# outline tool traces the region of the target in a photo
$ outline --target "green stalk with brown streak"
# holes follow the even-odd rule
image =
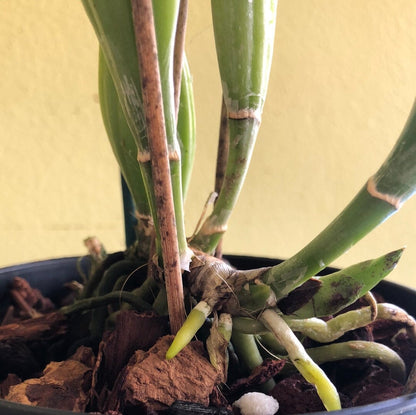
[[[137,156],[138,150],[137,145],[128,125],[118,97],[116,89],[103,54],[100,48],[99,59],[99,90],[100,104],[103,120],[111,146],[133,198],[139,219],[138,236],[141,248],[140,252],[145,252],[149,250],[143,248],[148,245],[153,221],[148,201],[153,199],[147,193]],[[183,74],[181,80],[180,104],[178,118],[178,136],[182,157],[181,170],[184,199],[189,185],[195,152],[195,143],[196,139],[195,128],[195,116],[191,74],[186,58],[184,58]],[[146,133],[143,129],[144,140]]]
[[[100,106],[104,123],[112,148],[135,203],[138,212],[143,215],[150,216],[150,209],[148,203],[146,191],[137,157],[137,145],[128,125],[123,111],[110,73],[101,48],[99,54],[99,88]],[[183,62],[183,73],[181,78],[180,99],[177,128],[182,158],[182,178],[184,198],[189,185],[194,160],[196,139],[195,114],[191,72],[185,56]],[[145,129],[142,133],[145,140]]]
[[[407,122],[394,148],[382,166],[368,181],[346,208],[314,239],[295,255],[282,263],[272,268],[263,275],[263,281],[272,286],[278,299],[285,297],[295,288],[317,273],[350,248],[357,242],[389,217],[398,211],[401,206],[416,190],[416,102],[412,109]]]
[[[144,151],[148,148],[147,138],[143,133],[145,129],[145,122],[143,111],[139,69],[137,63],[137,58],[130,0],[120,0],[116,2],[109,0],[82,0],[84,7],[97,36],[101,48],[111,74],[124,112],[129,126],[140,150]]]
[[[177,237],[182,269],[186,269],[190,260],[185,231],[181,166],[181,149],[177,135],[175,102],[174,93],[174,53],[176,28],[180,4],[180,0],[162,1],[158,0],[153,2],[153,15],[156,38],[159,67],[161,88],[163,100],[163,110],[169,160],[172,191],[173,196]],[[136,43],[141,41],[136,38]]]
[[[99,57],[99,90],[100,106],[104,125],[114,154],[116,158],[133,199],[138,220],[138,225],[136,230],[139,243],[140,252],[144,258],[148,258],[149,254],[153,224],[149,202],[153,199],[148,194],[137,158],[138,148],[135,140],[131,132],[122,109],[120,103],[112,78],[103,54],[100,48]]]
[[[161,259],[163,259],[164,280],[166,289],[171,332],[176,333],[185,319],[184,295],[182,281],[182,270],[189,266],[190,257],[187,253],[186,239],[184,250],[180,250],[179,243],[180,238],[175,219],[175,210],[178,206],[175,200],[179,194],[174,192],[175,184],[175,179],[181,179],[177,169],[180,158],[177,146],[172,146],[168,134],[168,127],[171,123],[165,117],[164,108],[167,104],[163,97],[163,78],[161,74],[160,64],[164,63],[159,54],[155,28],[156,24],[152,0],[132,0],[132,6],[138,61],[140,68],[144,110],[149,141],[149,160],[152,170],[152,180],[156,203],[156,208],[160,237]],[[180,202],[182,202],[182,191],[179,195]],[[172,114],[167,114],[169,119],[172,118]],[[185,264],[184,256],[188,257]]]
[[[101,49],[99,55],[99,89],[100,107],[102,114],[104,125],[106,129],[110,143],[123,175],[131,193],[137,210],[142,214],[150,215],[150,211],[145,188],[139,164],[137,161],[137,146],[126,120],[109,70]]]
[[[82,0],[85,9],[97,35],[117,92],[125,116],[138,148],[138,157],[142,174],[148,193],[156,230],[158,230],[155,208],[155,198],[152,180],[152,171],[150,163],[148,138],[146,134],[146,124],[143,108],[140,71],[137,62],[137,55],[131,5],[130,0],[120,0],[116,2],[109,0]],[[187,247],[184,226],[181,175],[180,149],[176,134],[176,124],[173,94],[172,69],[173,65],[173,43],[179,0],[165,2],[155,2],[154,12],[158,51],[161,71],[161,79],[166,131],[168,142],[169,153],[171,157],[171,176],[175,207],[175,212],[179,247],[181,254],[186,255]]]
[[[258,131],[269,78],[275,32],[275,21],[277,0],[212,0],[212,14],[218,61],[225,104],[227,108],[229,127],[229,151],[224,181],[212,213],[206,220],[192,241],[193,245],[206,252],[213,252],[226,229],[229,218],[239,196],[249,165]]]
[[[151,166],[143,155],[149,154],[147,133],[143,107],[139,68],[137,62],[137,56],[130,0],[122,0],[115,2],[108,0],[81,0],[99,41],[100,48],[112,78],[123,111],[128,125],[136,143],[138,150],[137,157],[146,189],[157,236],[156,240],[159,247],[160,234],[158,230],[155,203],[155,197],[153,191]]]

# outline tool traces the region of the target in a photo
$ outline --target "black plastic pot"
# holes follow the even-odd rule
[[[76,257],[70,257],[36,262],[13,266],[0,269],[0,310],[5,308],[8,304],[6,293],[8,284],[14,276],[19,276],[28,280],[32,286],[38,288],[46,296],[56,299],[64,295],[63,284],[72,280],[80,278],[79,269],[86,269],[89,260]],[[403,396],[374,404],[331,412],[335,415],[405,415],[416,414],[416,393]],[[411,315],[416,315],[416,291],[388,281],[384,281],[376,287],[375,291],[379,292],[388,301],[406,309]],[[0,415],[73,415],[75,412],[28,406],[0,400]],[[236,256],[230,255],[226,257],[230,263],[240,269],[247,269],[265,266],[270,266],[280,262],[279,260],[266,258]],[[315,412],[310,415],[324,415],[328,412]],[[333,271],[329,268],[325,273]]]

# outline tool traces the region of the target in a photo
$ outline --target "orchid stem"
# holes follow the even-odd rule
[[[152,167],[153,188],[155,195],[158,220],[168,302],[169,313],[172,333],[176,333],[184,322],[185,318],[184,296],[183,292],[181,262],[178,242],[177,229],[175,225],[175,208],[172,189],[169,161],[175,159],[178,155],[168,147],[165,126],[165,118],[163,110],[162,89],[160,81],[158,55],[154,26],[152,0],[133,0],[132,5],[138,57],[141,74],[144,109],[147,121],[147,130],[149,138],[150,160]]]

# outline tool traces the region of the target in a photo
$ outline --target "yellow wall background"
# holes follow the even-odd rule
[[[384,159],[400,133],[413,101],[416,89],[416,1],[410,0],[280,0],[278,8],[277,40],[269,93],[259,137],[247,183],[231,221],[225,244],[225,252],[282,257],[293,254],[322,229],[354,195]],[[97,234],[109,251],[121,249],[123,245],[122,211],[118,171],[106,139],[99,112],[97,84],[97,42],[79,1],[53,0],[0,0],[0,192],[0,266],[40,259],[84,253],[83,238]],[[197,0],[190,3],[187,51],[194,78],[199,141],[197,151],[195,172],[186,206],[188,233],[192,232],[208,194],[212,189],[219,115],[220,94],[208,0]],[[416,287],[416,200],[411,200],[391,219],[336,261],[335,265],[343,266],[379,255],[405,245],[408,249],[391,278]]]

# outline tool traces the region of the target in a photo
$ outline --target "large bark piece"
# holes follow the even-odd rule
[[[85,410],[89,400],[89,393],[91,384],[92,370],[94,359],[92,351],[82,346],[78,351],[76,355],[72,358],[62,362],[52,362],[46,366],[43,372],[43,376],[39,378],[29,379],[17,385],[11,386],[8,394],[5,399],[11,401],[33,406],[37,406],[76,411],[81,412]]]
[[[24,379],[38,376],[38,373],[47,362],[49,358],[48,351],[50,345],[58,341],[66,334],[68,325],[66,317],[62,313],[56,312],[18,322],[0,326],[0,380],[5,379],[9,373],[13,373]]]
[[[126,365],[135,351],[139,349],[146,351],[155,344],[158,339],[168,333],[168,322],[167,318],[159,316],[151,312],[139,314],[132,310],[124,310],[118,315],[115,330],[107,335],[105,339],[101,342],[96,364],[93,374],[93,401],[97,406],[99,411],[104,411],[108,404],[108,398],[113,388],[119,374]]]
[[[67,325],[66,316],[58,312],[54,312],[52,313],[46,314],[39,317],[33,318],[16,323],[0,326],[0,342],[4,340],[23,339],[27,341],[41,340],[48,341],[55,339],[67,332]]]
[[[165,358],[165,354],[174,336],[164,336],[147,352],[137,350],[127,366],[122,387],[124,394],[121,404],[122,408],[131,407],[149,407],[155,410],[164,409],[178,400],[200,403],[207,407],[209,403],[209,396],[218,380],[218,373],[204,356],[204,350],[201,342],[192,342],[173,359],[168,362]]]
[[[112,386],[119,373],[136,350],[141,350],[146,351],[155,344],[158,339],[167,333],[168,329],[168,323],[166,318],[157,316],[153,313],[145,313],[139,314],[131,310],[121,312],[117,319],[116,328],[110,335],[106,341],[103,351],[105,357],[104,366],[105,373],[110,386]]]

